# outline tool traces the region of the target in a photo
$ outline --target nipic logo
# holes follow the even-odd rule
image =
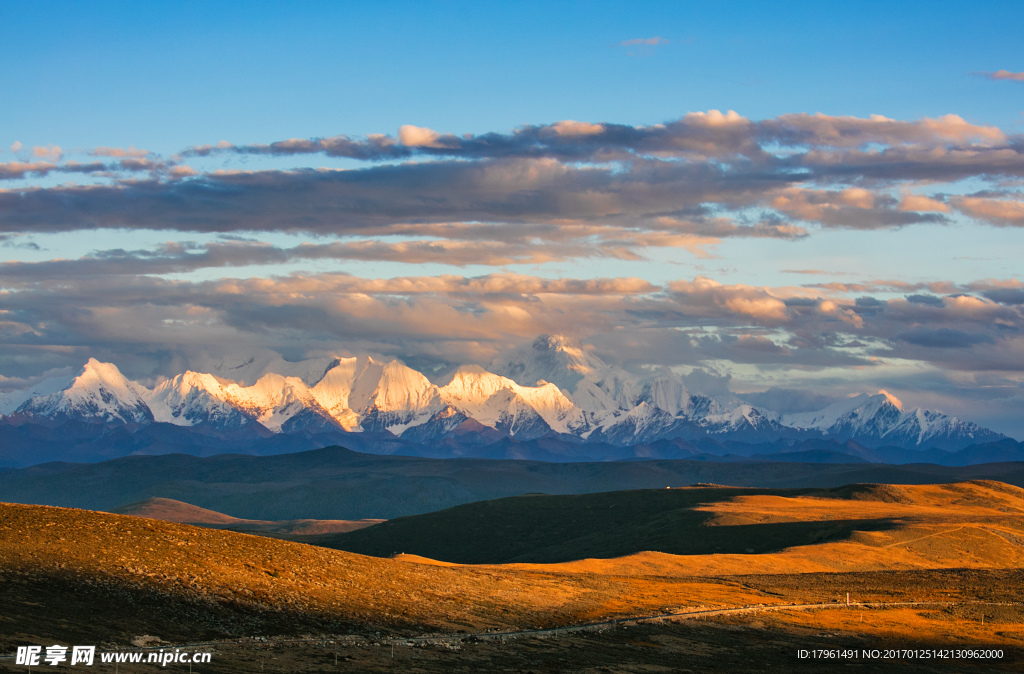
[[[37,666],[43,664],[54,666],[63,663],[92,666],[96,655],[96,646],[76,646],[70,647],[60,645],[46,646],[18,646],[14,660],[16,665]],[[183,651],[176,647],[173,651],[163,649],[146,653],[139,651],[101,652],[100,663],[120,663],[153,664],[164,666],[171,664],[195,664],[210,663],[212,652],[199,652]]]
[[[45,648],[45,656],[42,646],[21,646],[17,648],[15,664],[20,665],[36,666],[41,664],[41,660],[48,665],[55,666],[61,663],[68,662],[68,647],[59,645],[53,645]],[[72,646],[70,657],[70,665],[83,664],[89,666],[93,665],[96,650],[96,646]]]

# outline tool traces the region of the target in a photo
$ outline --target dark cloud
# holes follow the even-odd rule
[[[380,341],[411,354],[433,351],[436,342],[475,341],[479,353],[546,331],[593,335],[621,326],[636,340],[637,365],[673,365],[727,362],[786,368],[875,367],[893,358],[930,362],[945,369],[974,370],[983,369],[1022,370],[1024,311],[967,295],[942,297],[941,304],[875,300],[874,311],[865,312],[852,303],[823,298],[796,301],[763,288],[720,284],[703,277],[659,287],[641,279],[552,279],[512,274],[365,279],[343,273],[208,281],[171,281],[152,276],[81,273],[69,284],[71,273],[3,278],[8,292],[0,296],[0,344],[114,348],[114,343],[153,345],[238,343],[328,349],[333,345]],[[142,260],[129,255],[129,263],[110,251],[82,264],[141,264]],[[433,355],[458,363],[459,351]]]
[[[905,299],[909,302],[913,303],[939,307],[943,306],[943,301],[941,297],[930,295],[915,294],[913,295],[908,295]]]
[[[1003,304],[1024,305],[1024,287],[1020,287],[1014,288],[1009,287],[1005,288],[992,288],[984,290],[981,294],[988,299]]]
[[[937,147],[981,153],[1006,148],[1007,136],[995,127],[970,124],[956,115],[913,121],[900,121],[877,116],[865,118],[802,114],[783,115],[774,119],[752,121],[734,112],[713,111],[690,113],[678,119],[646,127],[603,122],[597,123],[568,120],[546,125],[523,125],[512,132],[457,135],[409,125],[401,127],[398,138],[377,134],[360,139],[343,136],[329,138],[293,139],[268,144],[236,146],[226,142],[189,148],[181,156],[208,156],[212,154],[286,155],[323,154],[361,159],[403,159],[416,155],[471,158],[546,157],[580,161],[611,161],[645,156],[740,157],[753,161],[776,160],[789,167],[838,164],[828,150],[865,150],[856,156],[887,164],[886,151],[911,151]],[[777,146],[807,151],[777,155],[764,148]]]
[[[995,341],[992,337],[982,334],[973,334],[949,328],[941,328],[937,329],[918,329],[898,334],[895,339],[915,345],[933,348],[968,348],[978,344],[990,344]]]
[[[293,139],[261,145],[248,145],[238,146],[227,143],[197,146],[188,149],[180,153],[180,157],[204,157],[220,154],[267,155],[288,156],[306,154],[323,154],[330,156],[372,161],[410,158],[413,153],[410,148],[400,145],[392,137],[380,135],[360,140],[344,136],[338,136],[329,138]]]
[[[746,402],[784,414],[796,413],[820,410],[836,400],[835,396],[825,395],[809,389],[798,389],[773,387],[761,392],[750,392],[737,394]]]
[[[1012,193],[996,199],[986,196],[954,197],[894,196],[895,189],[908,181],[1024,176],[1024,143],[993,127],[971,124],[956,116],[911,121],[798,114],[759,121],[713,110],[650,126],[568,121],[520,127],[512,132],[457,135],[404,125],[396,137],[381,135],[286,140],[260,145],[237,146],[226,143],[190,148],[180,156],[295,156],[315,154],[386,163],[349,170],[310,169],[203,172],[148,152],[103,148],[92,153],[116,158],[112,164],[44,161],[0,164],[0,177],[25,178],[63,170],[119,177],[112,184],[36,187],[0,192],[0,231],[65,231],[104,228],[138,228],[195,232],[289,231],[334,236],[382,236],[402,229],[405,235],[422,236],[432,226],[450,223],[486,223],[534,236],[521,228],[543,226],[562,231],[543,240],[571,239],[574,227],[619,228],[620,250],[670,244],[697,252],[720,238],[734,236],[798,238],[809,232],[797,222],[825,228],[879,229],[948,222],[953,208],[979,221],[1002,226],[1018,226],[1024,211]],[[658,231],[687,235],[690,240],[666,238],[654,244]],[[752,212],[761,213],[756,224],[749,224]]]
[[[729,388],[732,377],[728,373],[724,374],[703,368],[696,368],[689,373],[682,376],[683,381],[686,386],[694,391],[701,392],[710,395],[721,395],[729,393]]]
[[[15,234],[4,234],[0,236],[0,247],[11,248],[17,248],[21,249],[38,251],[42,249],[38,244],[30,240],[23,239],[21,235]]]
[[[647,229],[709,237],[743,236],[791,238],[805,233],[799,228],[774,222],[739,225],[724,218],[692,217],[707,202],[726,202],[748,206],[767,185],[777,185],[782,176],[754,173],[725,177],[714,167],[650,163],[624,174],[608,168],[579,168],[546,161],[512,160],[508,161],[428,163],[378,167],[354,171],[275,171],[213,174],[177,182],[144,181],[114,186],[67,186],[0,193],[0,231],[69,231],[81,229],[130,228],[201,232],[291,231],[330,235],[432,234],[432,225],[465,222],[513,224],[508,236],[516,237],[521,225],[546,225],[550,235],[544,239],[590,236],[602,227],[629,228],[639,236]],[[524,234],[535,236],[539,231],[533,228]],[[495,227],[485,233],[492,238]]]
[[[169,159],[135,148],[96,148],[85,163],[66,161],[60,148],[44,148],[30,160],[0,164],[0,178],[27,180],[33,186],[0,190],[0,246],[31,245],[30,234],[90,230],[158,230],[178,239],[203,239],[191,233],[219,234],[215,243],[178,242],[142,249],[110,248],[67,259],[0,263],[0,367],[20,379],[34,357],[44,369],[67,367],[91,354],[170,375],[194,354],[221,348],[271,348],[297,356],[345,351],[389,354],[425,363],[487,362],[496,351],[544,332],[569,332],[588,338],[602,357],[637,371],[670,366],[694,372],[694,387],[728,388],[729,367],[782,381],[834,369],[865,380],[907,362],[963,380],[999,374],[1010,391],[1024,372],[1024,292],[1016,281],[828,281],[795,289],[721,283],[700,275],[660,285],[633,278],[551,279],[558,273],[416,276],[376,279],[333,273],[247,278],[171,280],[165,275],[257,265],[293,270],[310,261],[377,261],[457,267],[544,264],[579,258],[640,260],[655,248],[676,248],[701,257],[726,238],[798,240],[826,229],[871,230],[968,223],[1009,228],[1024,225],[1024,201],[1015,183],[1024,175],[1024,138],[953,116],[912,121],[799,114],[758,121],[714,110],[648,126],[571,121],[519,127],[512,132],[459,135],[408,125],[389,135],[281,140],[264,144],[197,146]],[[311,156],[347,158],[346,169],[278,169]],[[755,396],[791,410],[808,404],[780,386]],[[309,241],[291,246],[264,243],[267,233],[305,234]],[[228,167],[271,159],[261,170],[207,170],[214,155]],[[974,194],[935,184],[966,178],[979,185]],[[51,185],[61,172],[78,174],[79,185]],[[197,169],[180,163],[193,156]]]

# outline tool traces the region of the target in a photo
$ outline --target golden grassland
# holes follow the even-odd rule
[[[114,513],[164,521],[226,529],[240,532],[267,535],[305,542],[306,537],[327,534],[345,533],[386,521],[381,519],[338,520],[304,519],[274,521],[242,519],[172,499],[155,497],[114,509]]]
[[[643,552],[614,559],[591,559],[546,565],[510,564],[506,568],[560,570],[578,573],[711,576],[746,574],[769,574],[955,568],[1024,568],[1024,489],[987,480],[961,484],[910,486],[874,485],[854,493],[854,498],[784,497],[769,495],[741,496],[697,508],[712,515],[705,526],[733,526],[790,522],[892,519],[892,529],[855,532],[847,540],[791,547],[779,553],[753,554],[672,555],[652,552]]]
[[[377,558],[283,540],[138,517],[62,508],[0,504],[0,591],[6,599],[0,611],[0,652],[11,652],[17,644],[72,643],[126,644],[141,634],[158,635],[169,644],[268,635],[411,635],[533,629],[706,608],[807,603],[863,602],[933,601],[946,605],[770,612],[715,618],[718,632],[705,625],[636,627],[652,643],[676,644],[670,648],[637,646],[652,667],[694,639],[705,639],[707,648],[756,646],[783,664],[795,644],[830,638],[835,643],[985,644],[1020,650],[1024,639],[1024,581],[1024,490],[991,481],[929,486],[857,486],[829,497],[746,494],[699,504],[710,528],[791,522],[843,520],[886,520],[889,528],[853,532],[849,537],[762,554],[672,555],[647,551],[612,559],[593,558],[554,564],[451,564],[409,555]],[[557,643],[528,639],[516,655],[493,643],[466,646],[458,662],[427,655],[417,661],[421,671],[472,671],[473,666],[515,667],[516,658],[536,647],[536,658],[559,662]],[[579,633],[564,641],[580,671],[598,671],[596,637]],[[280,671],[328,671],[305,666],[330,661],[330,648],[322,646],[316,658],[281,654]],[[373,650],[347,655],[352,669],[387,668],[388,663]],[[241,662],[255,663],[252,649],[224,646]]]

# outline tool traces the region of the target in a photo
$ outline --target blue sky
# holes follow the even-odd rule
[[[90,355],[114,361],[131,375],[154,381],[216,351],[272,348],[292,357],[371,351],[425,365],[479,361],[540,331],[571,330],[605,357],[633,368],[703,369],[739,392],[801,388],[833,397],[885,387],[911,405],[934,406],[1024,437],[1024,303],[1019,260],[1024,259],[1024,57],[1020,48],[1024,19],[1018,3],[550,3],[23,3],[0,5],[2,113],[0,160],[0,389],[24,386],[47,374],[73,370]]]
[[[956,113],[970,120],[1021,130],[1022,88],[995,85],[970,74],[1012,67],[1020,57],[1021,11],[1017,3],[858,3],[847,6],[816,3],[418,3],[250,3],[70,3],[22,2],[2,6],[6,136],[33,145],[56,143],[62,147],[139,144],[165,154],[202,141],[260,142],[286,137],[394,132],[400,124],[415,124],[457,133],[508,130],[522,124],[574,119],[645,125],[676,118],[684,111],[731,109],[756,119],[794,111],[863,116],[874,113],[902,119]],[[672,42],[653,48],[609,46],[628,40],[658,36]]]

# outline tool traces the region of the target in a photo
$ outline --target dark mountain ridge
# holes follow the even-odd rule
[[[554,463],[537,461],[469,458],[447,459],[358,453],[338,446],[321,449],[264,456],[225,454],[203,457],[181,454],[124,457],[92,464],[51,463],[0,472],[0,501],[73,507],[107,511],[152,497],[174,499],[236,517],[253,520],[390,518],[429,512],[471,502],[531,493],[573,494],[709,483],[771,488],[831,487],[854,483],[928,484],[988,478],[1024,487],[1024,461],[953,467],[923,464],[764,462],[742,457],[730,462],[652,458],[640,461]]]

